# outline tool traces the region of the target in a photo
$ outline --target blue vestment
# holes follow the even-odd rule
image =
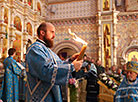
[[[136,81],[131,84],[129,84],[126,77],[124,79],[117,90],[115,95],[114,98],[114,102],[138,102],[138,79],[136,79]]]
[[[44,101],[45,102],[62,102],[62,98],[61,94],[60,85],[65,85],[68,83],[68,79],[70,75],[70,72],[73,71],[73,65],[68,63],[68,62],[63,61],[50,49],[46,47],[44,42],[38,40],[29,47],[26,54],[26,59],[27,67],[29,68],[29,72],[27,74],[28,85],[27,100],[28,98],[27,102],[33,101],[36,102],[41,102],[41,99],[44,98]],[[44,96],[49,88],[50,88],[52,81],[56,82],[54,84],[54,85],[48,94],[46,98],[45,99]],[[57,70],[56,75],[54,71],[56,68]],[[52,79],[56,78],[55,79],[55,80]]]
[[[19,89],[18,84],[18,75],[22,74],[21,73],[21,70],[19,66],[18,66],[16,62],[13,58],[14,57],[8,57],[4,60],[4,64],[3,62],[5,70],[4,77],[2,84],[2,87],[0,93],[0,99],[1,99],[5,102],[18,102],[19,100],[19,94],[18,96],[19,92],[18,94]]]

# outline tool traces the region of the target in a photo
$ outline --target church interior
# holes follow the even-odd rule
[[[52,49],[57,55],[62,54],[64,58],[68,58],[75,53],[80,52],[83,45],[82,43],[74,41],[69,33],[69,29],[86,42],[88,43],[85,53],[86,55],[95,60],[99,59],[102,63],[102,66],[111,68],[110,67],[114,65],[120,68],[127,62],[133,60],[138,60],[138,4],[138,0],[0,0],[0,58],[2,62],[8,55],[8,49],[12,47],[17,51],[15,60],[19,62],[24,59],[24,55],[31,44],[36,41],[37,37],[37,28],[42,21],[51,22],[55,26],[56,30],[56,36],[54,40],[54,46]],[[101,97],[101,102],[110,102],[113,98],[113,93],[104,88],[100,91]],[[2,74],[0,74],[0,77],[2,77]]]

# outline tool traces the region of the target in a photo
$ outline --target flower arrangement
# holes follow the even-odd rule
[[[100,81],[102,81],[108,88],[114,90],[115,92],[118,88],[119,87],[118,84],[107,75],[104,73],[103,73],[99,75],[100,79]]]
[[[78,81],[74,78],[70,79],[69,80],[69,87],[72,88],[73,87],[78,88]]]
[[[1,100],[0,98],[0,102],[4,102]]]
[[[69,79],[69,81],[68,86],[70,90],[69,94],[70,92],[70,102],[76,102],[77,100],[77,95],[78,81],[76,79],[72,78],[73,79]]]
[[[123,77],[120,75],[116,74],[113,74],[109,75],[109,76],[115,79],[119,84],[123,81]]]

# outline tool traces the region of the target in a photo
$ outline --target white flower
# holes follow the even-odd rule
[[[0,98],[0,102],[4,102],[1,100]]]
[[[103,77],[103,80],[107,80],[107,77]]]
[[[113,82],[111,79],[108,83],[111,85]]]
[[[114,77],[119,77],[119,75],[115,74],[114,73]]]
[[[108,81],[105,82],[105,83],[106,84]]]
[[[75,80],[75,87],[78,88],[79,86],[79,81],[77,80]]]
[[[102,76],[106,76],[105,72],[104,74],[103,72]]]
[[[124,80],[121,78],[120,81],[121,82]]]
[[[116,88],[117,86],[118,85],[114,85],[113,88]]]

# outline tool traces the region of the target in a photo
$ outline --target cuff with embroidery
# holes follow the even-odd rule
[[[71,72],[75,71],[74,64],[71,63],[70,66],[70,70]]]

